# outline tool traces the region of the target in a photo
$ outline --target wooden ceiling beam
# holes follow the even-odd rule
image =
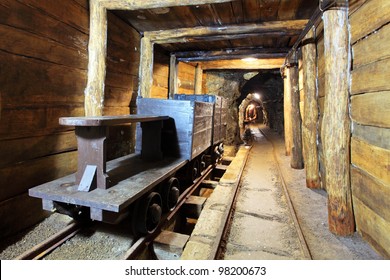
[[[233,0],[163,0],[165,1],[157,0],[91,0],[99,2],[100,6],[108,10],[134,10],[147,9],[160,8],[180,6],[202,5],[220,3],[230,2]]]
[[[168,43],[187,42],[192,40],[189,39],[198,38],[204,40],[204,37],[211,37],[226,36],[225,39],[235,39],[231,36],[239,36],[244,33],[246,37],[251,34],[260,36],[261,34],[270,35],[270,33],[275,33],[287,35],[293,33],[293,34],[300,33],[305,27],[308,21],[309,20],[287,20],[285,21],[280,21],[264,22],[256,24],[244,24],[232,25],[217,27],[203,27],[187,28],[144,32],[144,36],[148,37],[152,41],[159,44]]]
[[[272,59],[256,59],[252,61],[244,61],[239,59],[233,60],[227,60],[209,61],[201,62],[200,65],[203,70],[207,70],[228,69],[244,69],[248,70],[265,69],[280,69],[284,62],[286,58],[274,58]]]
[[[182,37],[166,39],[161,39],[152,40],[155,44],[178,43],[198,42],[201,41],[203,42],[208,41],[217,41],[232,40],[236,40],[253,37],[260,37],[264,36],[271,37],[289,37],[298,35],[303,31],[299,30],[290,30],[288,31],[277,31],[257,33],[248,33],[216,35],[201,35],[190,37]],[[146,37],[150,37],[146,35]]]
[[[239,59],[247,57],[258,58],[276,58],[285,57],[290,49],[288,48],[238,48],[234,49],[228,49],[216,51],[200,51],[178,52],[174,53],[178,60],[186,62],[195,61],[207,61],[218,60]]]

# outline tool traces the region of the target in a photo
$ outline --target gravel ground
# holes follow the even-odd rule
[[[271,143],[263,142],[259,149],[254,148],[252,158],[252,175],[244,172],[244,184],[241,190],[241,198],[236,207],[236,214],[230,234],[225,259],[302,259],[296,237],[296,233],[288,214],[284,197],[276,170],[276,163],[271,152]],[[269,129],[262,127],[268,138],[272,139],[276,149],[277,157],[300,223],[314,259],[383,259],[357,234],[351,237],[338,237],[329,232],[327,222],[326,192],[319,190],[311,190],[305,187],[305,175],[304,170],[296,170],[289,168],[290,158],[284,155],[284,146],[282,138]],[[134,243],[127,224],[113,226],[98,223],[91,226],[64,244],[46,258],[62,260],[117,259]],[[25,251],[67,226],[72,221],[69,217],[58,214],[53,214],[38,225],[17,235],[0,242],[0,259],[5,260],[15,258]],[[261,160],[265,162],[260,172]]]
[[[276,150],[276,156],[291,199],[304,235],[311,252],[313,259],[322,260],[372,260],[383,259],[368,243],[364,241],[358,233],[348,237],[343,237],[337,236],[331,233],[328,228],[327,203],[327,195],[325,190],[312,190],[306,187],[305,176],[305,171],[292,169],[290,166],[290,157],[285,156],[284,140],[273,131],[264,126],[260,128],[272,142],[273,146]]]

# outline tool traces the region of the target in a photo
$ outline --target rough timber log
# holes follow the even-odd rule
[[[332,10],[324,11],[324,27],[325,83],[325,96],[324,113],[322,129],[324,151],[325,179],[328,196],[328,212],[329,228],[331,232],[340,235],[349,235],[354,232],[355,226],[352,204],[350,180],[350,157],[349,153],[350,141],[350,122],[348,114],[348,110],[350,71],[350,60],[348,20],[348,14],[347,9]]]
[[[157,0],[97,0],[106,8],[112,10],[132,10],[149,9],[158,8],[179,6],[198,5],[229,2],[232,0],[163,0],[165,1]]]
[[[153,44],[148,38],[144,37],[141,40],[141,52],[140,56],[139,77],[139,90],[138,95],[144,97],[151,97],[151,90],[153,82]]]
[[[304,108],[302,130],[303,156],[305,165],[306,177],[306,186],[310,188],[320,188],[319,167],[319,163],[317,147],[317,133],[318,111],[316,81],[316,48],[314,40],[314,30],[311,29],[303,42],[302,51],[303,70],[304,90]]]
[[[290,156],[291,155],[292,143],[292,129],[291,108],[291,92],[290,75],[289,73],[290,71],[288,67],[285,67],[284,70],[284,128],[285,148],[286,156]]]
[[[101,6],[97,0],[92,0],[90,3],[90,36],[88,48],[89,55],[88,72],[88,79],[87,86],[85,90],[85,116],[100,116],[103,114],[104,98],[104,84],[106,72],[106,56],[107,48],[106,44],[107,40],[107,14],[106,9]]]
[[[199,63],[196,67],[195,72],[195,91],[194,89],[195,94],[202,94],[202,80],[203,72],[202,68],[200,64]]]
[[[169,99],[174,99],[174,94],[178,93],[178,63],[177,59],[175,55],[171,55],[170,58],[169,78]]]
[[[292,168],[297,169],[303,169],[302,143],[301,122],[301,117],[299,105],[300,97],[298,81],[298,77],[299,73],[298,66],[296,58],[296,53],[291,59],[289,69],[290,84],[291,98],[291,106],[292,128],[293,139],[292,146],[292,155],[290,164]]]

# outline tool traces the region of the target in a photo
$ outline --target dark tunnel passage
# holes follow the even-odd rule
[[[283,81],[278,72],[271,72],[260,72],[248,80],[243,86],[240,91],[240,96],[237,101],[239,105],[239,120],[240,134],[241,136],[247,119],[246,112],[252,106],[254,106],[256,110],[256,119],[251,121],[253,123],[262,123],[281,134],[283,133],[284,129],[283,104]]]

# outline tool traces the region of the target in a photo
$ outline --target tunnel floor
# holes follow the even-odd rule
[[[331,259],[335,260],[346,259],[382,259],[357,233],[349,237],[341,237],[334,235],[328,230],[327,213],[327,193],[323,190],[311,190],[306,187],[304,170],[295,170],[290,167],[290,157],[285,156],[284,142],[282,137],[264,125],[250,125],[253,138],[252,146],[247,163],[245,167],[232,221],[229,235],[227,241],[224,259],[307,259],[302,251],[295,226],[287,205],[286,198],[281,182],[282,175],[284,180],[301,228],[313,259]],[[279,172],[277,164],[279,164],[281,175]]]

